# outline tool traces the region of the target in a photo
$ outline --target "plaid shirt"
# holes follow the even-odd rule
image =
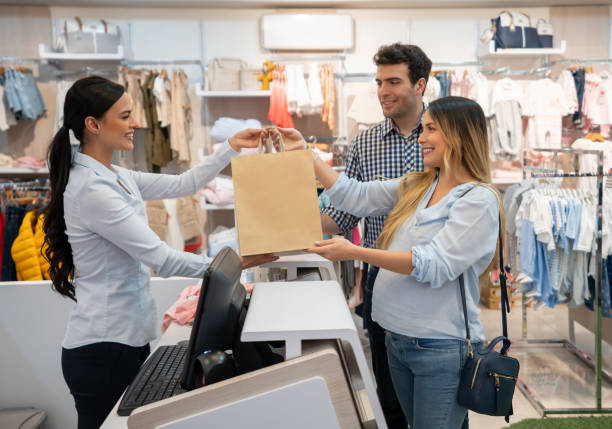
[[[401,134],[391,119],[387,118],[354,138],[348,152],[345,173],[348,177],[352,177],[364,182],[385,179],[394,179],[413,171],[423,171],[423,162],[421,148],[417,141],[422,129],[421,121],[408,137]],[[329,215],[345,234],[353,230],[361,219],[348,213],[337,210],[331,205],[321,210],[321,213]],[[381,232],[386,216],[365,217],[364,247],[374,248],[376,240]]]

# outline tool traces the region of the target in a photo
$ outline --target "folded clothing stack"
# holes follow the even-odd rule
[[[24,156],[19,158],[14,162],[13,167],[28,168],[34,169],[38,169],[45,168],[46,164],[45,160],[39,159],[32,157],[28,156]]]
[[[217,142],[223,142],[235,134],[239,131],[250,128],[255,129],[262,129],[262,123],[255,119],[246,119],[246,120],[227,117],[222,117],[216,120],[210,132],[210,136]]]
[[[231,247],[234,251],[238,252],[237,237],[237,233],[236,228],[228,228],[220,226],[215,229],[215,231],[209,235],[208,240],[208,257],[214,257],[223,247],[227,246]]]
[[[205,198],[207,202],[217,205],[224,205],[233,204],[235,200],[234,195],[233,181],[230,177],[220,175],[206,185],[206,187],[202,190],[200,192]]]

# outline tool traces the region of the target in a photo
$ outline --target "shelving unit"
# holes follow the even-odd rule
[[[120,61],[124,59],[124,53],[123,46],[119,45],[117,53],[70,53],[54,52],[46,44],[39,44],[39,55],[41,59],[52,60],[75,61]]]
[[[32,178],[49,177],[49,171],[47,168],[35,169],[26,168],[10,167],[2,167],[0,170],[0,178],[16,178],[20,179],[25,178]]]
[[[206,97],[212,97],[221,98],[225,97],[230,98],[255,97],[269,97],[272,91],[268,90],[244,90],[222,91],[211,91],[203,90],[200,84],[196,85],[195,93],[197,96]]]
[[[495,50],[495,43],[492,39],[489,43],[486,55],[497,56],[534,56],[557,55],[565,54],[566,48],[566,41],[562,40],[552,48],[527,48],[505,49],[501,49]]]
[[[516,178],[508,177],[507,178],[503,177],[493,177],[492,180],[492,184],[503,185],[509,185],[519,183],[523,180],[521,177]]]
[[[201,207],[206,210],[232,210],[236,209],[234,204],[222,205],[218,205],[207,203],[202,199]]]

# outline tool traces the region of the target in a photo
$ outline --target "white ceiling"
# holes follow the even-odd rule
[[[445,8],[468,7],[499,7],[503,8],[516,7],[564,6],[578,6],[612,4],[612,0],[406,0],[402,1],[394,0],[333,0],[329,1],[315,0],[229,0],[225,1],[219,0],[19,0],[0,0],[0,5],[21,5],[74,6],[98,6],[161,7],[192,7],[215,8],[353,8]]]

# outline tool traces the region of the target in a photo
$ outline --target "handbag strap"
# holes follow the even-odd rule
[[[499,274],[501,293],[502,325],[503,345],[501,350],[501,354],[505,355],[511,344],[508,339],[507,326],[507,321],[506,312],[510,312],[510,309],[506,283],[507,277],[503,260],[503,240],[502,231],[501,212],[498,217],[499,222],[498,235],[499,254],[500,276]],[[466,331],[466,337],[468,344],[468,355],[473,358],[473,352],[469,327],[464,280],[464,276],[462,272],[459,277],[459,281],[463,312]],[[458,198],[462,197],[478,185],[474,185],[460,195]]]

